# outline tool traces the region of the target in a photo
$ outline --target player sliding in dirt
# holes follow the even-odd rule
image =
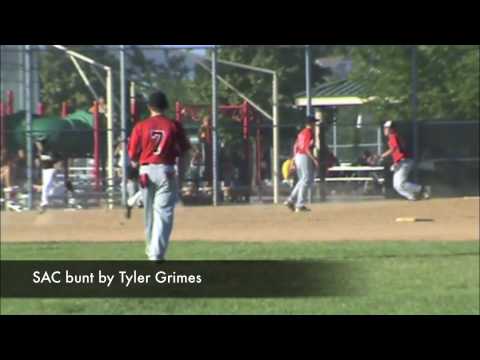
[[[380,156],[382,161],[391,155],[394,163],[392,169],[394,173],[393,182],[393,186],[398,193],[405,198],[411,201],[416,201],[422,199],[426,199],[430,198],[430,188],[427,186],[422,186],[408,181],[408,177],[414,166],[414,162],[406,151],[402,140],[399,136],[396,130],[395,125],[392,121],[387,121],[384,126],[384,134],[388,139],[389,150]]]

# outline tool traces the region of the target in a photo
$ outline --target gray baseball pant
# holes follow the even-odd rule
[[[421,186],[408,181],[408,177],[414,166],[414,162],[409,159],[405,159],[398,164],[395,168],[393,180],[393,185],[396,191],[402,196],[410,200],[414,200],[416,195],[422,190]]]
[[[311,159],[306,155],[300,154],[295,155],[295,162],[298,179],[298,181],[291,194],[288,201],[295,205],[296,208],[300,208],[304,207],[307,201],[308,193],[312,186],[314,182],[314,178],[315,174],[314,169],[314,165]]]
[[[177,195],[176,190],[175,171],[173,166],[159,165],[149,165],[140,167],[140,175],[148,175],[149,180],[147,186],[142,189],[143,195],[146,244],[146,254],[151,261],[164,261],[169,243],[174,221],[174,211]]]

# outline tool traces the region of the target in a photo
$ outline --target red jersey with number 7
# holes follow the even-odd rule
[[[190,143],[186,136],[183,126],[178,122],[161,115],[157,115],[138,123],[132,131],[128,152],[131,160],[137,162],[141,165],[154,164],[175,165],[176,159],[190,149]]]

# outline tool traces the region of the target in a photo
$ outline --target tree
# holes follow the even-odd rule
[[[63,52],[50,46],[40,54],[39,59],[40,97],[46,108],[47,115],[59,115],[62,102],[68,101],[72,109],[89,108],[94,100],[91,94],[82,80],[70,58]],[[104,48],[100,46],[91,45],[91,53],[86,53],[84,46],[67,45],[66,47],[92,57],[97,61],[106,65],[118,68],[117,59]],[[80,65],[87,75],[89,80],[99,96],[104,96],[104,87],[101,80],[97,77],[91,68],[83,62],[79,61]]]
[[[220,59],[271,69],[277,71],[279,82],[279,101],[283,109],[293,106],[295,94],[305,88],[305,61],[303,48],[280,48],[273,46],[227,46],[219,48],[218,55]],[[227,65],[219,64],[219,74],[238,89],[266,109],[270,109],[272,105],[272,77],[267,74],[263,75],[255,72],[231,67]],[[199,102],[206,103],[211,102],[211,75],[197,66],[195,86],[198,90],[197,97]],[[243,101],[240,97],[220,84],[219,99],[220,103],[239,103]],[[318,84],[324,82],[328,71],[317,67],[313,72],[313,83]],[[326,53],[326,47],[313,47],[314,57]]]
[[[418,45],[417,49],[418,77],[418,119],[479,120],[479,50],[477,45]],[[354,63],[353,79],[363,82],[366,86],[365,96],[374,96],[378,98],[370,106],[371,110],[376,114],[377,118],[392,117],[398,119],[411,119],[412,75],[411,61],[412,57],[412,46],[358,46],[350,50]]]
[[[171,103],[169,115],[173,116],[174,106],[174,102],[178,100],[186,101],[188,97],[187,94],[189,89],[188,83],[192,81],[189,77],[190,73],[190,69],[187,65],[187,55],[183,52],[177,50],[173,51],[168,49],[158,49],[157,52],[160,52],[159,61],[155,61],[146,57],[144,52],[138,47],[133,46],[129,49],[128,56],[128,74],[130,79],[135,80],[139,87],[141,93],[146,97],[151,92],[155,90],[160,90],[164,91]]]
[[[60,50],[49,47],[41,53],[39,66],[41,97],[47,108],[47,115],[59,115],[62,102],[68,101],[73,109],[89,108],[94,100],[90,92],[82,80],[70,58]],[[151,91],[159,89],[165,91],[169,99],[173,100],[186,97],[187,87],[184,83],[189,81],[189,69],[186,65],[186,56],[178,51],[173,52],[163,49],[156,50],[163,54],[163,60],[157,62],[146,57],[141,48],[134,46],[129,46],[126,53],[127,78],[137,83],[139,92],[144,95],[148,95]],[[114,98],[118,100],[120,96],[120,85],[119,62],[117,50],[109,50],[106,46],[98,45],[81,46],[67,45],[66,47],[92,58],[98,62],[113,68]],[[79,61],[80,65],[99,96],[105,96],[104,71],[97,71],[103,79],[100,79],[92,68],[83,62]],[[118,101],[115,101],[115,108],[118,115],[120,109]]]
[[[264,46],[223,46],[218,49],[218,59],[231,61],[274,70],[277,72],[279,81],[279,97],[280,117],[282,126],[280,135],[284,154],[290,151],[289,140],[296,136],[297,128],[301,124],[306,113],[293,108],[296,94],[305,89],[305,53],[304,48],[300,46],[287,48],[263,45]],[[236,68],[222,64],[218,64],[218,74],[265,110],[270,113],[272,108],[272,77],[273,76]],[[189,98],[193,99],[193,103],[206,104],[211,104],[211,74],[197,65],[195,73],[195,81],[190,84]],[[219,104],[239,104],[244,101],[236,93],[219,83],[219,92],[218,97]],[[330,72],[327,70],[314,65],[312,73],[312,81],[314,86],[323,83]],[[325,46],[312,46],[313,58],[330,55],[333,51],[333,47]],[[232,126],[223,126],[222,121],[230,121],[230,119],[220,119],[219,126],[225,131],[233,132],[238,131]],[[265,131],[265,143],[271,142],[271,132]],[[234,137],[234,133],[226,135],[230,138]],[[204,63],[210,68],[210,62]],[[291,125],[291,127],[282,127],[286,125]]]

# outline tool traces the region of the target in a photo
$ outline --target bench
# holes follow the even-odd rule
[[[382,166],[351,166],[351,164],[342,164],[341,166],[337,166],[329,168],[328,171],[330,173],[342,173],[348,176],[343,176],[335,177],[329,176],[325,178],[325,183],[343,183],[347,184],[352,183],[360,183],[365,184],[364,191],[368,191],[367,188],[367,184],[372,183],[383,185],[385,184],[385,180],[384,175],[385,168]],[[320,197],[320,185],[321,181],[320,177],[315,179],[317,197]],[[378,176],[369,175],[372,173],[379,173]],[[355,176],[359,174],[359,173],[364,176]],[[312,194],[310,194],[311,199]]]
[[[327,182],[370,182],[377,181],[382,183],[386,180],[383,177],[383,173],[386,168],[379,166],[372,167],[368,166],[351,166],[348,164],[342,164],[341,166],[337,166],[329,168],[327,172],[334,173],[350,173],[354,175],[358,173],[373,173],[382,172],[382,175],[377,178],[370,176],[354,177],[356,176],[338,177],[328,177],[324,180]],[[321,182],[321,179],[318,178],[314,180],[317,183]]]

